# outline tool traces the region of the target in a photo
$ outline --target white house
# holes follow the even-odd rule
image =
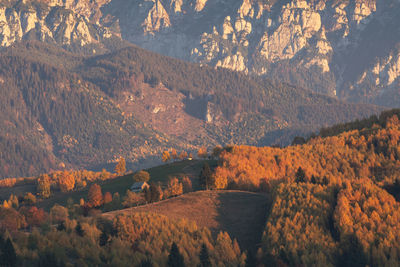
[[[140,192],[144,190],[144,188],[149,188],[149,184],[146,182],[137,182],[133,184],[130,189],[133,192]]]

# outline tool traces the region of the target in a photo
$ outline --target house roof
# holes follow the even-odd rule
[[[131,190],[132,188],[136,188],[140,189],[143,188],[144,185],[148,185],[147,182],[136,182],[131,186]]]

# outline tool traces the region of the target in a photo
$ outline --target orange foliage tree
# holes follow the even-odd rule
[[[290,146],[286,148],[236,146],[232,148],[230,152],[226,150],[221,153],[221,164],[215,169],[215,176],[228,181],[228,184],[232,182],[239,184],[251,183],[255,187],[259,186],[260,180],[265,179],[272,185],[285,181],[294,181],[296,172],[300,166],[307,178],[314,176],[314,180],[321,184],[323,180],[333,184],[338,184],[347,179],[369,178],[375,181],[379,186],[392,185],[397,178],[397,171],[400,165],[400,123],[396,116],[388,118],[385,126],[374,125],[372,129],[355,130],[324,138],[317,137],[302,145]]]
[[[88,207],[98,207],[102,205],[103,203],[103,194],[102,194],[100,185],[96,184],[93,184],[89,189],[88,194],[88,198],[87,203],[86,203]]]
[[[170,151],[164,151],[162,154],[162,160],[163,162],[167,162],[171,160],[171,156],[169,152]]]
[[[67,171],[64,171],[60,173],[58,177],[58,183],[59,187],[62,192],[67,192],[72,190],[73,188],[74,190],[75,182],[75,178],[71,173]]]
[[[169,197],[173,196],[177,196],[183,194],[183,186],[176,177],[172,177],[174,178],[169,179],[167,188],[166,193],[165,195]]]
[[[121,175],[125,173],[126,171],[126,163],[124,158],[122,157],[121,157],[115,167],[115,173],[118,173],[116,174]]]

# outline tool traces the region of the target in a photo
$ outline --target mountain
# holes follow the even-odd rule
[[[193,152],[202,145],[207,147],[236,143],[255,145],[264,145],[278,142],[283,144],[290,142],[294,135],[312,132],[320,127],[377,113],[381,108],[377,106],[345,103],[333,98],[301,88],[263,78],[252,77],[225,69],[214,69],[159,55],[131,45],[113,52],[97,55],[86,55],[65,50],[57,46],[36,41],[23,41],[0,51],[1,119],[4,126],[0,131],[1,161],[1,176],[37,175],[45,171],[67,168],[99,168],[112,164],[122,155],[134,168],[158,161],[163,150],[171,148]]]
[[[1,103],[1,116],[2,126],[0,131],[1,161],[1,176],[34,175],[50,170],[75,167],[93,167],[100,163],[105,164],[114,162],[122,155],[128,158],[134,158],[136,162],[144,157],[157,156],[161,153],[161,143],[175,146],[173,140],[169,141],[164,135],[149,128],[136,119],[124,115],[114,102],[93,84],[83,80],[77,75],[65,69],[60,62],[72,54],[60,52],[55,59],[50,53],[58,50],[42,50],[42,60],[32,60],[29,56],[8,50],[0,55],[1,67],[0,71]],[[45,60],[53,60],[53,64],[42,63]]]
[[[400,66],[399,33],[399,19],[396,12],[400,7],[400,3],[395,0],[386,1],[382,0],[297,0],[293,1],[241,0],[230,1],[224,0],[105,0],[98,1],[78,0],[38,0],[34,1],[14,0],[2,0],[0,4],[0,45],[6,47],[22,40],[34,40],[61,45],[66,49],[90,54],[103,53],[121,47],[121,40],[125,40],[155,52],[185,60],[281,80],[318,92],[355,102],[373,103],[390,107],[398,107]]]
[[[216,0],[200,1],[143,1],[130,1],[119,0],[112,1],[102,9],[105,14],[113,16],[120,23],[121,37],[145,48],[164,54],[196,62],[269,77],[279,78],[283,81],[356,102],[366,102],[389,106],[398,106],[400,65],[399,42],[399,19],[397,15],[400,5],[399,1],[368,0],[346,1],[299,1],[257,1],[247,0],[225,1]]]

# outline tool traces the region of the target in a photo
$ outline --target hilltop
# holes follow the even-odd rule
[[[111,219],[120,215],[126,215],[145,212],[164,215],[173,220],[185,219],[189,221],[194,221],[200,227],[206,227],[210,229],[215,237],[221,231],[226,231],[233,238],[237,239],[242,250],[250,249],[254,249],[256,244],[260,243],[260,238],[264,225],[270,203],[268,195],[242,191],[198,191],[162,201],[142,206],[109,212],[103,214],[106,218]]]

